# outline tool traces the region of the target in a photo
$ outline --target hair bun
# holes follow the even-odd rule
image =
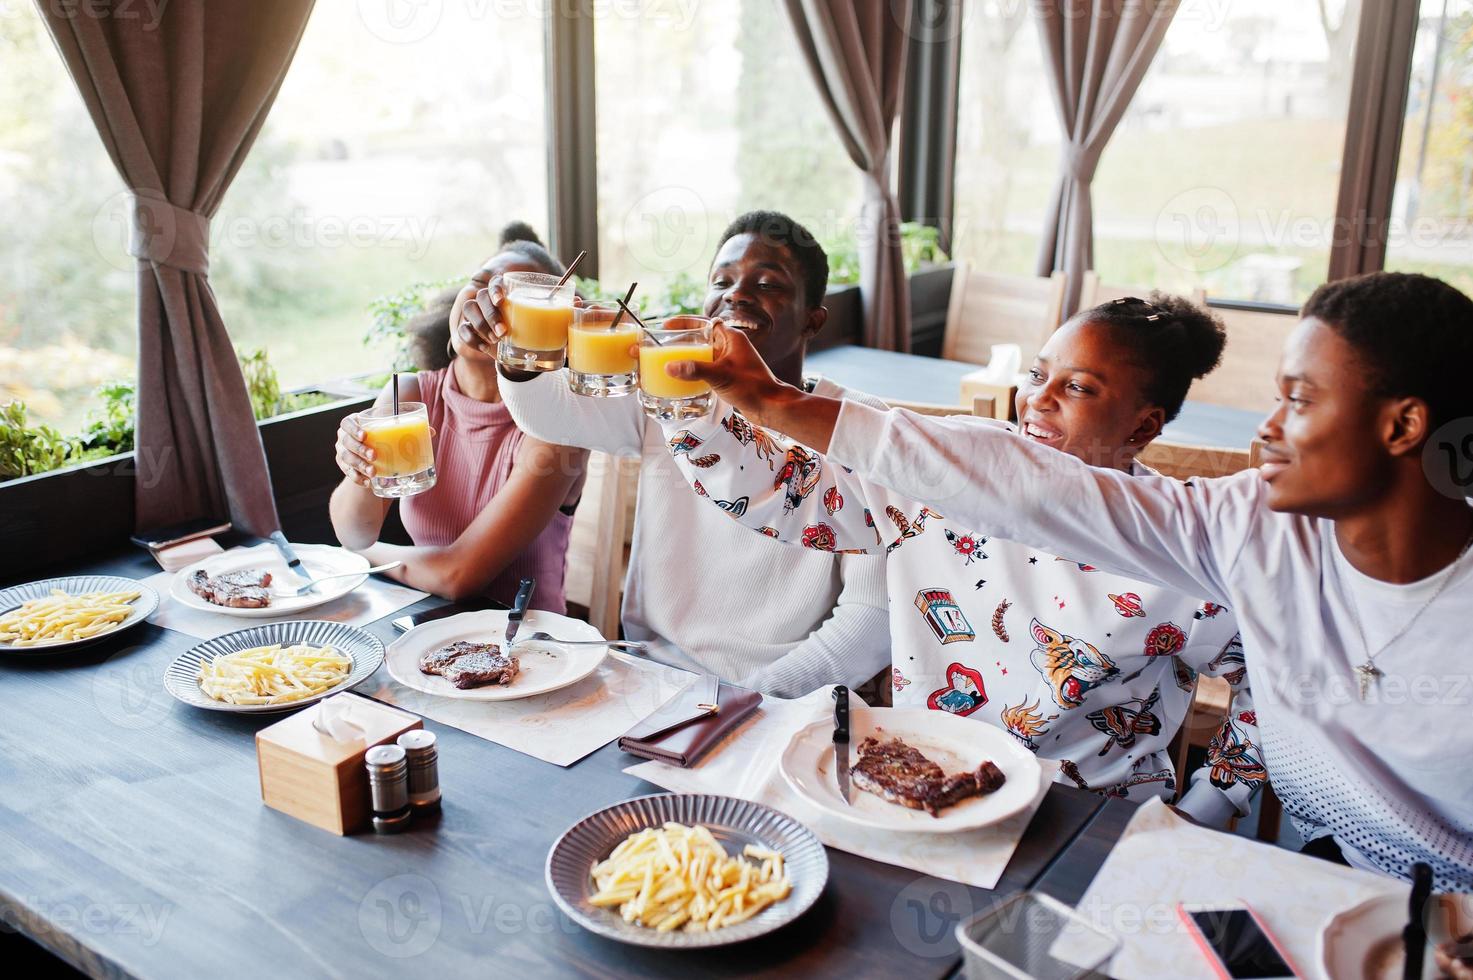
[[[538,245],[543,245],[535,230],[529,224],[520,220],[510,222],[503,227],[499,235],[498,246],[504,246],[512,242],[525,241]]]

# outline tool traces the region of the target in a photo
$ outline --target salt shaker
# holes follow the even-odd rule
[[[369,777],[371,793],[372,823],[375,832],[383,834],[395,833],[405,829],[409,822],[411,813],[408,792],[408,769],[405,749],[397,745],[385,745],[370,747],[365,756],[365,764]]]
[[[399,735],[397,743],[406,753],[408,784],[408,800],[415,813],[430,813],[438,810],[441,804],[441,792],[438,775],[438,760],[437,739],[433,732],[422,729],[412,729]]]

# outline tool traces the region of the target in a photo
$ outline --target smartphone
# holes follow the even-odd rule
[[[407,632],[416,626],[469,611],[488,609],[504,610],[508,608],[505,604],[492,600],[480,598],[448,604],[422,612],[399,617],[391,621],[391,625],[399,632]]]
[[[1281,980],[1300,976],[1280,943],[1272,936],[1259,916],[1246,905],[1230,908],[1211,908],[1178,904],[1178,913],[1204,956],[1222,980]]]
[[[233,527],[229,520],[208,519],[199,519],[140,532],[130,537],[134,544],[155,551],[163,550],[173,545],[200,538],[228,532]]]

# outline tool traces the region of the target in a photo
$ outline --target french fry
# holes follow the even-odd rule
[[[132,613],[131,604],[141,596],[141,591],[133,590],[87,593],[74,596],[54,588],[49,596],[30,600],[0,617],[0,643],[15,647],[37,647],[91,638],[116,628]]]
[[[595,864],[590,873],[598,890],[589,900],[595,907],[617,908],[623,920],[660,931],[710,931],[747,920],[791,893],[781,853],[749,845],[738,855],[729,855],[706,827],[667,822],[662,827],[643,830],[630,835],[605,859]]]

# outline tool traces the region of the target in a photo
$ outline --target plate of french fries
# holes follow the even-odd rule
[[[101,641],[142,622],[157,609],[159,599],[157,593],[147,585],[127,577],[94,575],[53,578],[0,590],[0,652],[36,655],[58,653]]]
[[[384,646],[378,638],[364,630],[332,621],[309,620],[269,624],[227,634],[196,646],[174,660],[165,673],[165,688],[176,698],[195,707],[238,713],[270,713],[296,709],[357,685],[372,675],[383,661]]]
[[[819,898],[829,874],[825,848],[807,827],[783,813],[754,802],[714,795],[658,794],[625,801],[589,815],[564,833],[549,853],[546,872],[549,889],[563,911],[593,933],[633,944],[669,948],[696,948],[725,945],[761,936],[799,917]]]

